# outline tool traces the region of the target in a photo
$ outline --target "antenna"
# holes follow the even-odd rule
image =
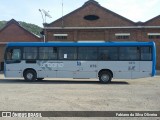
[[[44,42],[46,42],[46,28],[45,30],[46,17],[52,18],[50,14],[48,13],[49,11],[48,12],[43,9],[39,9],[40,14],[41,13],[43,21],[44,31]],[[44,16],[45,16],[45,17],[44,18]]]
[[[49,11],[48,12],[43,9],[39,9],[40,12],[42,16],[42,19],[43,19],[43,23],[46,23],[46,17],[52,18],[52,16],[49,14]],[[44,16],[43,16],[44,13]],[[45,16],[45,17],[44,17]]]
[[[42,10],[40,8],[39,11],[40,12],[42,17],[43,23],[45,22],[42,12]]]
[[[46,16],[50,18],[52,18],[51,15],[50,16],[48,12],[50,11],[46,12],[43,8],[42,10],[45,15]]]
[[[49,11],[48,12],[43,9],[42,10],[43,14],[44,12],[45,18],[45,24],[46,22],[46,16],[50,18],[52,18],[50,14],[48,13]]]
[[[64,23],[63,14],[63,6],[64,8],[63,4],[63,0],[62,1],[62,27],[64,27]]]

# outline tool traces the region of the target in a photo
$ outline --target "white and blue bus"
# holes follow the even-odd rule
[[[154,42],[98,42],[92,43],[94,42],[82,43],[74,42],[62,43],[64,42],[58,43],[35,43],[8,43],[6,47],[5,55],[4,70],[5,77],[10,77],[15,78],[24,77],[24,79],[28,81],[32,81],[41,80],[45,78],[99,78],[101,83],[107,83],[111,82],[112,78],[121,79],[132,79],[148,77],[155,76],[156,72],[156,48]]]

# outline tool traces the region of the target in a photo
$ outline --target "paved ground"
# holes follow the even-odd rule
[[[131,80],[120,80],[114,79],[112,83],[107,85],[101,84],[96,80],[87,79],[85,80],[77,79],[79,80],[69,79],[58,79],[50,80],[52,79],[47,79],[41,82],[29,83],[24,81],[20,79],[4,79],[3,74],[0,74],[0,111],[160,111],[160,76],[155,76],[157,77],[150,78]],[[119,118],[112,118],[115,119],[121,119]],[[100,118],[103,119],[108,119],[106,118]],[[88,119],[87,117],[83,119]],[[94,118],[95,120],[98,118]],[[148,120],[151,118],[147,118]],[[57,118],[60,119],[62,118]]]

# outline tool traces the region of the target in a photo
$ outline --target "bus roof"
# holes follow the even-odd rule
[[[79,42],[81,43],[77,42],[45,42],[47,43],[41,42],[11,42],[7,44],[7,47],[11,46],[10,47],[18,46],[16,47],[21,46],[27,46],[29,47],[34,46],[32,47],[36,46],[34,47],[38,46],[36,47],[40,46],[44,47],[47,46],[45,47],[50,46],[69,46],[67,47],[72,46],[83,46],[81,47],[85,46],[83,47],[88,46],[153,46],[156,44],[153,42]]]

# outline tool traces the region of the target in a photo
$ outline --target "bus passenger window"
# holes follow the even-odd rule
[[[6,58],[7,56],[7,60],[20,60],[21,58],[21,50],[19,49],[8,49],[7,54]]]
[[[59,47],[59,59],[62,60],[76,60],[77,58],[77,48],[75,47]]]
[[[152,60],[152,56],[150,55],[152,55],[152,51],[151,47],[141,47],[141,60],[146,60],[147,61]]]
[[[118,60],[118,48],[116,47],[101,47],[100,46],[99,51],[98,59],[104,61],[111,61]]]
[[[140,59],[139,55],[140,56],[139,48],[137,47],[120,47],[119,52],[119,59],[122,61],[132,61],[139,60]]]
[[[39,59],[42,60],[56,60],[57,58],[57,49],[54,47],[40,47],[39,50]]]
[[[23,59],[28,60],[33,60],[37,59],[37,47],[24,47],[23,58]]]
[[[78,50],[78,60],[97,60],[97,47],[79,47]]]

